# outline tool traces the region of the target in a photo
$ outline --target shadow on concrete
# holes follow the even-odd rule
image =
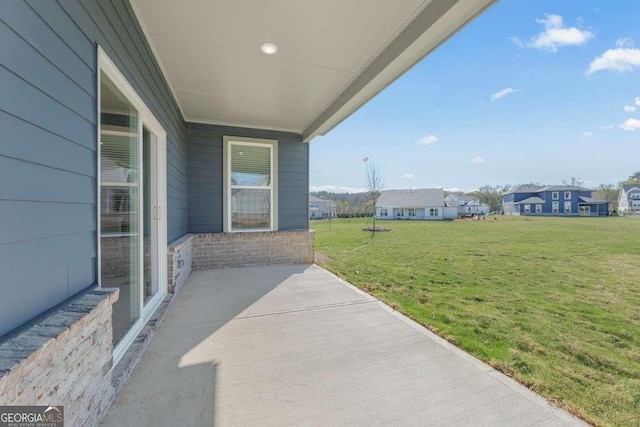
[[[217,331],[291,277],[304,273],[308,265],[290,265],[244,269],[230,269],[195,271],[184,286],[150,344],[138,366],[102,422],[103,426],[122,426],[215,425],[216,381],[220,368],[217,358],[227,350],[212,338]]]

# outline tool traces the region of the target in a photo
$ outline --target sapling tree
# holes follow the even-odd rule
[[[376,211],[375,206],[380,193],[384,187],[384,177],[383,170],[380,164],[378,163],[369,156],[362,159],[365,165],[365,185],[368,190],[371,205],[373,210],[372,221],[373,226],[372,231],[372,236],[375,236],[376,226]]]

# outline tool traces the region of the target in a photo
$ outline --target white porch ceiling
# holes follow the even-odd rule
[[[306,140],[326,133],[496,0],[180,0],[131,0],[186,121],[289,131],[303,134]],[[259,48],[265,42],[275,43],[280,50],[274,57],[263,54]]]

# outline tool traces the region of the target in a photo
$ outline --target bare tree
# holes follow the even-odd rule
[[[363,161],[365,164],[365,185],[368,190],[373,212],[372,219],[373,226],[372,231],[372,236],[375,236],[376,226],[376,212],[375,205],[380,194],[384,187],[384,177],[383,170],[380,164],[368,157],[364,157]]]
[[[563,184],[567,185],[576,186],[581,186],[584,184],[584,180],[578,177],[572,176],[569,181],[565,180],[563,180]]]

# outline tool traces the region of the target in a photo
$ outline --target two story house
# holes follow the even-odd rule
[[[555,185],[549,186],[527,185],[521,185],[511,189],[502,195],[502,207],[504,214],[511,215],[582,216],[597,216],[606,215],[608,211],[606,200],[597,199],[592,197],[592,189],[571,185]]]
[[[309,219],[330,218],[328,217],[334,218],[337,216],[336,203],[332,200],[323,199],[309,194]]]
[[[462,196],[451,194],[444,198],[446,206],[451,207],[456,207],[458,216],[469,215],[485,215],[489,213],[490,209],[489,205],[482,203],[477,197]]]
[[[636,212],[640,211],[640,184],[625,184],[620,190],[618,201],[618,211],[621,212],[636,211]]]

